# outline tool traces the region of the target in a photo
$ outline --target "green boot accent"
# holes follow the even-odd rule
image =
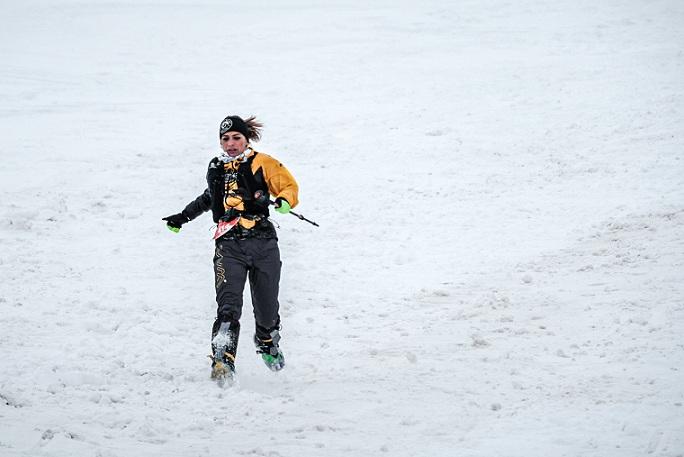
[[[271,338],[264,340],[259,339],[255,334],[254,341],[257,351],[257,353],[261,355],[262,359],[268,368],[272,371],[280,371],[285,367],[284,356],[279,347],[280,335],[278,330],[274,330],[270,333]]]
[[[275,356],[268,354],[262,353],[261,355],[263,360],[268,368],[272,371],[279,371],[284,368],[285,363],[284,362],[284,355],[280,352]]]

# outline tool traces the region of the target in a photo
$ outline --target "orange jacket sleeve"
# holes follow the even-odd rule
[[[284,199],[294,208],[298,203],[298,185],[294,177],[284,165],[269,155],[259,152],[252,163],[252,170],[254,174],[261,168],[270,193],[275,199],[280,198]]]

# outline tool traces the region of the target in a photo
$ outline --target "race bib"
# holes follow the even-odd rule
[[[239,217],[236,217],[228,221],[223,220],[219,220],[213,239],[215,240],[219,238],[228,232],[238,223]]]

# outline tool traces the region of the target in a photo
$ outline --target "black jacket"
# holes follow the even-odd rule
[[[298,186],[294,178],[284,166],[268,155],[254,151],[245,162],[224,164],[223,172],[207,174],[207,187],[204,192],[186,206],[181,213],[191,221],[210,209],[215,223],[223,217],[232,218],[238,215],[244,218],[260,221],[252,230],[250,236],[267,237],[275,237],[275,230],[268,220],[269,214],[268,198],[260,202],[254,198],[257,191],[266,196],[272,195],[286,200],[293,208],[298,202]],[[238,235],[246,231],[237,229],[230,232]],[[222,165],[214,158],[210,163],[210,167],[214,164]],[[229,196],[225,193],[230,187]]]

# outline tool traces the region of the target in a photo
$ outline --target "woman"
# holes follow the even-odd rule
[[[278,296],[281,263],[275,228],[269,220],[269,205],[273,203],[278,213],[287,214],[298,202],[298,186],[294,178],[284,166],[272,157],[252,149],[250,142],[260,140],[262,125],[253,116],[244,120],[238,116],[228,116],[220,123],[219,136],[223,154],[211,160],[206,177],[207,189],[180,213],[164,218],[170,230],[178,232],[185,223],[210,210],[218,226],[214,236],[216,243],[214,263],[217,308],[217,316],[212,329],[212,378],[220,380],[232,379],[234,375],[245,281],[249,278],[256,328],[254,339],[257,350],[270,370],[279,371],[284,367],[284,357],[279,345],[280,322]],[[270,201],[269,194],[275,197],[275,202]]]

